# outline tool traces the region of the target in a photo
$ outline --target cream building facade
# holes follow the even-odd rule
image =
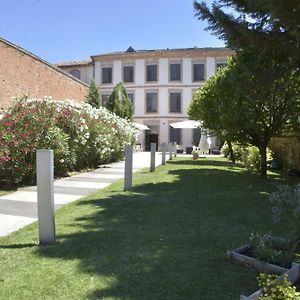
[[[188,119],[187,109],[195,91],[203,85],[208,78],[216,73],[219,67],[225,65],[228,59],[235,52],[227,48],[197,48],[175,49],[147,50],[137,51],[130,47],[124,52],[118,52],[91,56],[89,61],[65,63],[57,65],[64,71],[87,83],[94,79],[101,89],[102,105],[104,105],[116,84],[123,81],[134,104],[134,117],[136,122],[147,125],[151,130],[146,131],[139,135],[139,142],[145,150],[149,150],[150,142],[155,142],[159,145],[174,141],[186,148],[199,143],[200,135],[200,130],[194,129],[173,129],[168,124]],[[218,148],[218,144],[215,138],[212,138],[212,148]]]

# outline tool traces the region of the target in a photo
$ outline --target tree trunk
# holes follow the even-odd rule
[[[261,174],[262,176],[266,176],[267,174],[267,157],[266,152],[267,146],[265,144],[261,144],[259,148],[261,160]]]
[[[227,140],[228,147],[229,151],[229,155],[232,162],[235,164],[236,160],[235,159],[235,155],[233,150],[231,141],[229,140]]]

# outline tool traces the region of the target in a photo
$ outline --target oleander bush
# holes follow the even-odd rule
[[[126,144],[131,144],[135,142],[137,132],[134,126],[126,120],[119,117],[102,107],[98,109],[86,103],[77,103],[73,101],[57,101],[50,98],[40,99],[30,99],[26,97],[16,99],[12,107],[6,110],[0,124],[0,184],[5,185],[16,185],[26,183],[34,183],[36,170],[35,159],[35,153],[37,149],[53,149],[55,160],[55,176],[62,176],[71,171],[97,167],[100,164],[118,160],[122,158]]]

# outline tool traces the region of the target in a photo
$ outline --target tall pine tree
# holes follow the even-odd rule
[[[107,109],[114,113],[122,118],[127,118],[125,119],[132,120],[133,118],[133,105],[130,98],[129,97],[126,89],[123,83],[119,82],[114,88],[111,95],[110,96],[107,103]]]
[[[271,55],[279,63],[284,63],[293,68],[298,68],[300,64],[300,29],[299,25],[300,15],[300,0],[291,0],[287,1],[277,0],[219,0],[213,2],[210,8],[204,1],[199,3],[194,0],[194,6],[198,19],[207,21],[209,25],[206,29],[211,31],[220,38],[224,40],[227,46],[236,50],[245,49],[256,52],[258,54],[265,56]]]
[[[97,86],[95,81],[93,79],[90,84],[88,96],[87,94],[86,98],[86,102],[90,104],[92,106],[98,108],[100,107],[100,88]]]

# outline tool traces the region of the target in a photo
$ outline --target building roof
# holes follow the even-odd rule
[[[92,59],[97,57],[108,56],[128,55],[141,54],[163,53],[174,52],[200,52],[216,52],[221,51],[219,52],[229,51],[233,51],[235,50],[225,47],[206,47],[200,48],[196,47],[188,48],[171,48],[161,49],[141,50],[137,50],[133,49],[131,46],[125,51],[119,51],[94,55],[91,56]]]
[[[88,85],[82,81],[63,71],[63,70],[41,58],[25,49],[1,37],[0,38],[0,42],[2,42],[7,45],[21,52],[46,65],[56,71],[68,77],[73,80],[74,80],[83,85],[87,87],[88,87]]]
[[[92,64],[92,60],[91,59],[87,60],[73,61],[58,63],[54,65],[60,67],[66,66],[70,67],[75,66],[79,66],[83,65],[85,66],[91,64]]]

